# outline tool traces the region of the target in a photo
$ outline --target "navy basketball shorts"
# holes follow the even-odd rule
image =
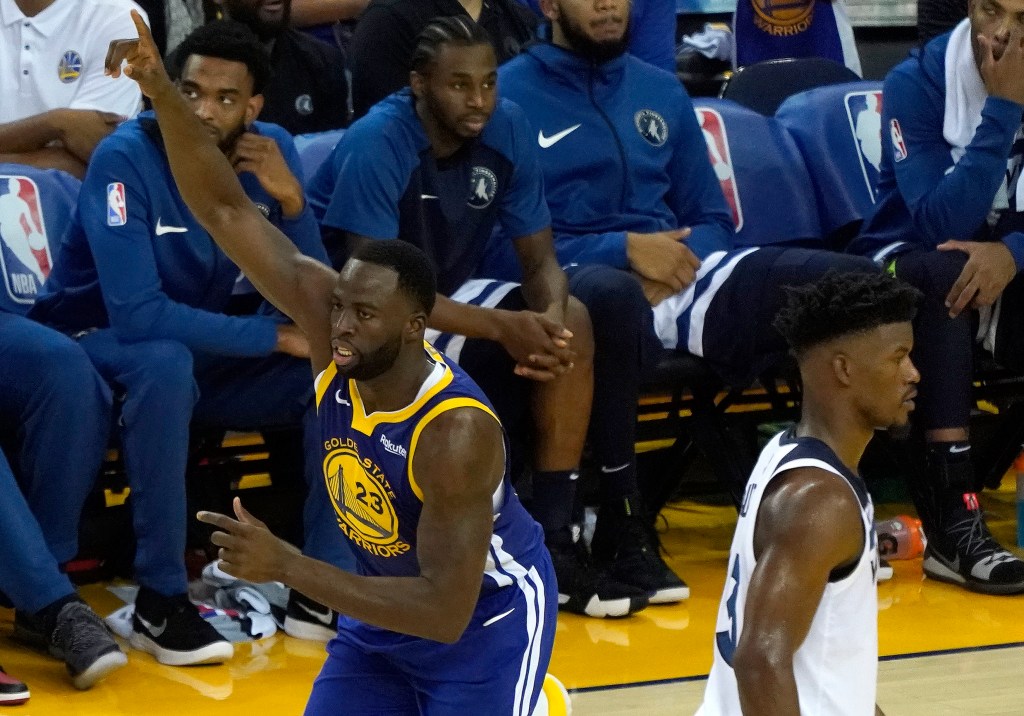
[[[533,382],[514,373],[515,361],[499,343],[490,340],[473,338],[428,329],[425,336],[427,341],[461,367],[485,393],[514,444],[513,450],[518,450],[516,446],[529,443],[533,424],[530,411],[530,398]],[[488,279],[470,279],[448,298],[469,305],[513,311],[519,311],[528,309],[520,284]]]
[[[841,272],[877,273],[879,269],[867,258],[822,250],[782,247],[766,247],[728,252],[717,252],[706,258],[698,272],[697,279],[687,290],[668,299],[654,309],[656,331],[665,348],[677,348],[705,358],[722,379],[733,386],[746,386],[761,372],[783,359],[787,353],[786,343],[771,324],[786,299],[785,287],[802,285],[817,280],[830,271]]]
[[[306,716],[333,714],[362,716],[532,716],[542,688],[554,640],[557,606],[557,587],[550,560],[540,559],[534,567],[523,571],[511,585],[483,595],[461,640],[451,645],[379,629],[344,617],[339,621],[339,634],[327,645],[328,657],[314,684],[305,712]]]

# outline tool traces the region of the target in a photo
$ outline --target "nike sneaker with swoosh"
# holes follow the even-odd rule
[[[967,516],[947,527],[944,534],[929,535],[922,565],[923,571],[929,578],[962,586],[972,591],[994,595],[1010,595],[1024,593],[1024,562],[1002,547],[992,536],[983,518],[980,507],[967,511]]]
[[[145,587],[140,587],[135,603],[132,634],[129,640],[132,647],[150,653],[159,663],[175,666],[222,663],[233,657],[233,646],[220,635],[199,613],[186,594],[165,596]]]
[[[88,689],[109,674],[127,664],[127,658],[100,617],[86,604],[75,596],[61,604],[59,602],[37,614],[32,614],[19,610],[15,610],[14,639],[46,651],[53,657],[64,661],[67,670],[74,686],[82,690]]]
[[[290,636],[305,640],[327,642],[337,634],[338,618],[337,612],[309,598],[293,589],[290,593],[284,625],[284,631]]]
[[[690,594],[689,586],[662,560],[657,534],[644,515],[641,498],[637,495],[623,498],[621,504],[609,504],[602,506],[598,517],[591,548],[595,562],[614,580],[637,588],[647,593],[651,604],[670,604],[687,600]]]

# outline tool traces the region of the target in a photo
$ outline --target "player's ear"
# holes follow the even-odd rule
[[[853,363],[849,355],[839,352],[833,355],[831,364],[834,376],[839,383],[845,386],[850,385],[852,381]]]
[[[412,314],[409,319],[407,326],[407,336],[410,341],[422,341],[427,323],[427,315],[421,311]]]
[[[264,98],[262,94],[258,94],[250,97],[247,103],[245,115],[245,124],[247,128],[259,115],[263,107],[264,102]]]
[[[414,96],[418,99],[421,99],[425,93],[426,76],[416,71],[411,71],[409,78],[410,87]]]
[[[539,6],[542,13],[547,20],[552,21],[558,18],[559,14],[559,9],[556,0],[539,0]]]

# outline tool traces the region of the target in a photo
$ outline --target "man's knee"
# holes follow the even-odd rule
[[[574,361],[577,368],[591,365],[593,361],[594,343],[591,321],[588,311],[581,301],[570,295],[567,305],[565,315],[565,325],[573,334],[571,346],[576,355]]]
[[[966,253],[959,251],[919,251],[896,257],[895,262],[895,273],[896,277],[909,283],[919,289],[928,300],[944,302],[953,285],[961,274],[969,257]]]
[[[649,312],[650,308],[639,281],[629,272],[605,266],[588,266],[574,274],[570,280],[570,292],[585,305],[595,330],[600,331],[607,325],[625,328],[632,326],[642,325],[645,314]]]

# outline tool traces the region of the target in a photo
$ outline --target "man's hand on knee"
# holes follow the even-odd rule
[[[968,307],[975,308],[992,305],[1017,273],[1017,268],[1012,254],[1005,244],[999,241],[990,242],[958,241],[952,240],[939,245],[938,251],[960,251],[968,255],[968,259],[961,273],[947,295],[945,305],[950,311],[950,317],[955,318]]]

